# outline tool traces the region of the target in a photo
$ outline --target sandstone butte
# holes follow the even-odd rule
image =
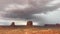
[[[58,27],[46,27],[42,26],[44,27],[40,26],[33,26],[33,25],[32,21],[28,21],[26,26],[24,25],[19,26],[21,25],[15,25],[15,23],[13,21],[12,24],[9,26],[0,26],[0,34],[60,34],[60,28]]]

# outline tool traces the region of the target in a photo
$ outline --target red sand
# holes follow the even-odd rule
[[[57,30],[53,29],[43,29],[31,28],[22,29],[18,28],[19,29],[5,29],[7,30],[3,29],[5,30],[0,30],[0,34],[60,34],[60,30],[56,29]]]

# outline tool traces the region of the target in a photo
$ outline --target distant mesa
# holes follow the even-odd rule
[[[34,26],[33,25],[33,22],[31,21],[27,21],[27,25],[25,26],[30,27]],[[9,26],[16,26],[15,23],[16,22],[11,22],[13,23]]]
[[[12,22],[11,26],[15,26],[15,22]]]
[[[60,24],[56,23],[58,24],[45,24],[45,26],[52,27],[52,26],[59,27],[60,27]]]
[[[31,21],[27,21],[27,25],[28,27],[32,27],[33,26],[33,22]]]
[[[60,25],[60,24],[56,23],[58,24],[46,24],[43,26],[53,27],[56,26],[54,27],[59,27]],[[30,27],[32,27],[33,26],[33,22],[31,21],[27,21],[27,25],[25,26]],[[13,27],[18,25],[15,25],[15,22],[11,22],[13,23],[9,26],[13,26]],[[22,24],[21,26],[23,26]],[[20,26],[20,25],[19,24],[19,26]]]

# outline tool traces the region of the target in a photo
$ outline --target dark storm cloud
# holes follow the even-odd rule
[[[10,10],[8,10],[7,14],[4,15],[4,17],[9,18],[17,18],[26,19],[26,18],[30,19],[31,17],[31,20],[34,16],[31,15],[33,14],[40,13],[49,12],[47,11],[52,11],[58,8],[59,6],[48,7],[44,5],[48,4],[47,3],[51,1],[52,0],[38,0],[34,1],[32,0],[28,0],[28,5],[31,5],[31,7],[27,8],[23,9],[25,10],[20,9]],[[23,3],[23,2],[22,1],[22,3]]]
[[[46,13],[50,11],[53,11],[60,7],[60,3],[53,6],[50,6],[50,7],[46,6],[50,2],[54,0],[27,0],[25,1],[25,0],[9,0],[9,1],[2,0],[2,2],[0,2],[0,3],[2,3],[1,5],[1,8],[4,8],[4,7],[7,8],[8,6],[9,10],[6,11],[6,10],[2,10],[5,11],[5,14],[3,14],[3,18],[9,18],[9,19],[13,19],[14,18],[15,20],[21,19],[24,20],[25,19],[25,20],[30,20],[30,19],[39,23],[38,24],[43,25],[44,23],[46,21],[44,20],[45,18],[41,16],[40,17],[38,16],[37,17],[32,14],[38,14],[38,13]],[[14,6],[10,8],[9,7],[8,5],[12,4]],[[27,5],[27,7],[24,8],[24,5]],[[18,6],[23,6],[19,8]],[[14,7],[19,9],[14,9]],[[4,3],[3,1],[5,1]],[[15,6],[14,4],[16,4]],[[3,2],[3,3],[2,2]],[[3,5],[3,6],[2,6]],[[6,6],[6,7],[5,6]],[[23,8],[22,7],[23,7]],[[0,10],[1,10],[1,9]]]

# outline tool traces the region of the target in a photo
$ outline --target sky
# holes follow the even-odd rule
[[[42,26],[45,24],[56,24],[56,23],[60,24],[60,0],[0,0],[0,25],[10,25],[12,21],[13,22],[17,22],[14,24],[19,25],[26,25],[26,22],[30,20],[33,21],[33,25],[37,25]]]

